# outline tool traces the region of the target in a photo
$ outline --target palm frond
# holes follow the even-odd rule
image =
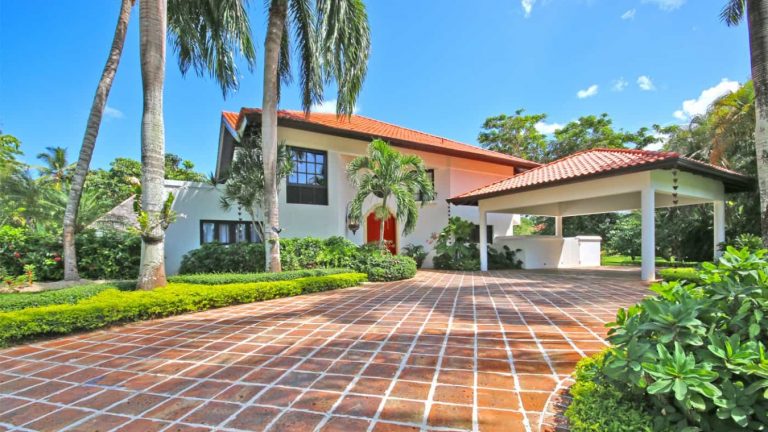
[[[746,8],[746,0],[728,0],[726,4],[721,11],[720,16],[721,20],[725,22],[729,26],[736,26],[741,22],[744,17]]]

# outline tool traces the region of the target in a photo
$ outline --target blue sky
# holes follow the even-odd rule
[[[373,42],[368,75],[359,100],[359,114],[474,144],[484,118],[525,108],[529,113],[548,113],[543,131],[585,115],[608,112],[618,127],[630,130],[645,126],[686,122],[686,117],[705,109],[707,102],[750,76],[746,25],[729,29],[717,18],[724,0],[449,0],[433,1],[367,0]],[[68,147],[71,160],[76,159],[93,93],[110,45],[119,6],[118,0],[52,2],[47,0],[0,0],[0,131],[20,137],[28,162],[48,145]],[[193,161],[201,172],[210,172],[214,167],[221,109],[237,110],[242,106],[261,105],[261,64],[253,74],[244,69],[239,92],[224,101],[216,84],[206,78],[180,76],[173,54],[169,51],[165,95],[166,149]],[[140,157],[141,84],[138,57],[138,6],[134,7],[126,45],[95,152],[93,167],[105,167],[115,156]],[[266,22],[262,0],[251,1],[255,38],[261,46]],[[281,108],[300,108],[297,89],[286,88]]]

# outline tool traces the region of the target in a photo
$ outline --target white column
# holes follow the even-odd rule
[[[480,254],[480,271],[487,271],[488,269],[487,239],[487,212],[481,209],[479,217],[479,234],[480,240],[479,244]]]
[[[642,243],[641,248],[641,278],[645,281],[651,281],[655,280],[655,190],[651,187],[646,187],[641,192],[641,212],[642,232],[641,239]]]
[[[561,216],[555,216],[555,236],[558,237],[563,237],[563,217]]]
[[[716,261],[722,254],[722,252],[719,248],[721,243],[725,242],[725,202],[721,200],[713,201],[713,213],[714,215],[713,220],[714,242],[714,257]]]

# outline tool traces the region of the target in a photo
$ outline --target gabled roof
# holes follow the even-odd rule
[[[307,117],[302,111],[280,110],[278,114],[278,122],[282,126],[368,141],[375,138],[381,138],[395,146],[430,152],[455,156],[524,168],[532,168],[541,164],[521,158],[489,150],[430,134],[399,126],[355,114],[348,117],[337,117],[336,114],[312,113]],[[260,122],[261,114],[261,109],[249,108],[243,108],[239,114],[228,112],[222,112],[223,119],[234,130],[238,130],[244,121]]]
[[[656,169],[677,169],[718,178],[723,181],[727,192],[747,191],[752,185],[752,179],[737,172],[684,157],[674,152],[669,152],[623,149],[592,149],[573,154],[549,163],[449,199],[448,201],[454,204],[476,205],[478,200],[501,195],[568,183],[577,182],[602,177]]]

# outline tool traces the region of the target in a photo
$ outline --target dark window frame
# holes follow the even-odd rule
[[[474,224],[474,228],[470,237],[471,241],[479,244],[480,240],[479,231],[480,233],[480,224]],[[488,244],[493,244],[494,232],[494,226],[490,224],[486,226],[486,236]]]
[[[261,241],[254,242],[250,239],[254,238],[261,239],[258,232],[253,233],[253,226],[252,222],[240,220],[227,220],[201,219],[199,225],[200,245],[212,243],[229,244],[239,243],[236,241],[237,225],[245,225],[246,229],[246,241],[243,243],[261,243]],[[214,241],[210,242],[205,242],[205,237],[204,224],[214,224]],[[224,225],[228,226],[229,242],[220,242],[218,238],[220,225]]]
[[[428,177],[430,177],[433,188],[435,192],[435,196],[436,198],[437,194],[435,187],[435,169],[426,169],[426,174],[427,172]],[[415,197],[417,202],[424,202],[423,195],[420,191],[418,191]]]
[[[292,159],[296,152],[310,153],[314,155],[323,157],[321,174],[325,184],[313,184],[291,180],[291,175],[301,176],[318,175],[313,168],[311,174],[307,168],[303,172],[298,172],[299,161],[294,160],[294,170],[286,177],[286,203],[291,204],[320,205],[328,206],[328,191],[329,187],[328,170],[328,152],[324,150],[311,149],[292,146],[288,148],[292,153]],[[311,164],[314,168],[320,163],[316,162],[305,162],[304,163],[307,167]]]

